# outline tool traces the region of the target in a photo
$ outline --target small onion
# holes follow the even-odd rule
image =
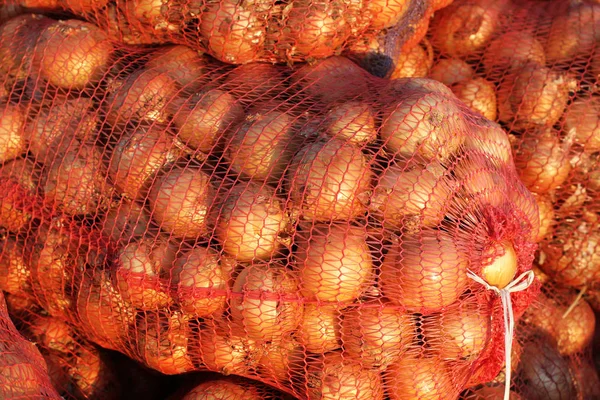
[[[303,365],[305,356],[303,347],[292,337],[287,337],[274,341],[265,346],[258,363],[258,373],[261,377],[281,382],[285,384],[291,380],[293,375],[298,373],[301,369]]]
[[[414,399],[425,400],[449,400],[458,399],[458,391],[453,383],[447,367],[442,361],[436,359],[422,358],[416,358],[412,356],[402,357],[396,362],[391,364],[386,371],[385,380],[388,395],[391,400],[410,400]]]
[[[492,41],[483,54],[483,64],[488,74],[499,73],[503,73],[508,70],[519,68],[530,62],[544,66],[546,60],[543,45],[536,39],[525,32],[510,32],[502,35]]]
[[[40,316],[36,316],[29,324],[27,329],[31,334],[36,342],[43,348],[53,351],[69,354],[75,350],[78,346],[75,337],[75,333],[71,327],[64,322],[57,318]]]
[[[184,90],[192,92],[201,88],[204,84],[208,83],[210,79],[207,73],[207,67],[208,61],[201,53],[183,45],[172,45],[170,46],[165,46],[152,53],[145,66],[146,69],[155,71],[166,74],[181,86]]]
[[[429,78],[439,81],[449,86],[464,80],[471,79],[474,74],[473,68],[463,60],[456,58],[448,58],[446,59],[442,59],[433,65],[429,72]]]
[[[230,311],[234,324],[240,328],[250,339],[267,341],[280,339],[285,334],[295,329],[298,325],[301,318],[301,306],[297,298],[298,282],[296,277],[279,265],[274,264],[270,265],[252,265],[245,268],[237,277],[233,286]]]
[[[283,200],[276,197],[275,192],[268,187],[253,183],[240,183],[232,188],[220,209],[216,224],[215,235],[220,242],[224,251],[240,262],[247,262],[258,259],[269,259],[275,254],[282,244],[281,235],[288,227],[289,219],[284,208]]]
[[[177,138],[186,145],[203,153],[210,153],[221,138],[224,132],[244,117],[244,110],[232,94],[216,89],[195,94],[189,98],[182,101],[177,100],[172,103],[174,124],[178,129]]]
[[[196,168],[186,167],[170,169],[155,181],[148,196],[152,218],[158,223],[161,228],[179,238],[194,238],[208,233],[207,220],[210,208],[213,203],[215,192],[208,175]]]
[[[574,142],[582,146],[583,150],[588,153],[594,153],[600,150],[600,100],[595,97],[587,99],[576,99],[566,110],[564,116],[564,126],[563,128],[565,132],[570,132],[574,129]]]
[[[7,104],[0,104],[0,163],[2,163],[18,157],[20,155],[25,152],[26,148],[25,134],[24,130],[26,117],[23,109],[19,106]]]
[[[326,221],[334,219],[349,219],[363,214],[366,210],[370,187],[371,171],[367,163],[367,159],[357,147],[337,139],[332,139],[326,142],[318,142],[310,144],[301,149],[292,160],[290,169],[288,173],[290,197],[294,205],[305,219],[313,219],[319,221]]]
[[[137,203],[127,200],[123,200],[114,204],[107,210],[100,223],[102,233],[116,242],[126,243],[133,239],[138,239],[145,235],[150,229],[150,217],[146,211]]]
[[[252,179],[277,182],[280,178],[296,150],[298,138],[297,133],[293,130],[294,118],[289,114],[277,111],[271,111],[264,113],[257,112],[247,116],[245,122],[232,131],[225,152],[226,159],[231,165],[233,170]]]
[[[475,78],[473,79],[465,80],[455,84],[451,88],[456,97],[471,109],[479,113],[489,120],[495,120],[497,113],[497,104],[495,90],[496,92],[495,86],[490,82],[482,78]]]
[[[395,60],[395,67],[390,76],[390,79],[406,78],[413,77],[425,77],[427,76],[432,65],[432,50],[430,45],[426,42],[426,48],[418,45],[407,51],[403,51]]]
[[[330,110],[325,118],[326,133],[333,137],[360,145],[372,142],[377,136],[377,132],[375,126],[375,118],[370,106],[366,103],[355,101],[349,101],[335,106]]]
[[[32,162],[27,159],[19,159],[5,163],[0,169],[0,202],[0,225],[10,231],[17,231],[25,227],[31,219],[32,215],[27,203],[34,196],[39,184],[40,175],[40,171]]]
[[[66,89],[81,89],[100,80],[108,69],[110,58],[113,50],[113,46],[105,32],[96,26],[86,22],[71,19],[63,21],[57,21],[45,29],[41,34],[39,43],[36,47],[34,64],[39,66],[39,74],[51,84]]]
[[[544,196],[535,196],[539,212],[539,218],[540,224],[538,233],[536,238],[536,242],[540,242],[549,235],[553,227],[555,214],[554,210],[554,206],[552,202],[548,197]]]
[[[298,336],[300,341],[306,350],[313,353],[322,354],[340,348],[340,309],[335,305],[311,303],[306,303],[304,306],[303,316],[298,329]]]
[[[234,374],[241,375],[249,373],[252,367],[256,364],[262,353],[262,349],[257,345],[255,341],[247,337],[243,333],[239,336],[233,334],[228,335],[212,326],[201,326],[199,333],[199,350],[196,356],[199,357],[199,364],[211,371],[218,372],[225,375]]]
[[[225,292],[227,285],[227,278],[220,264],[218,254],[209,248],[201,247],[196,247],[184,253],[175,260],[171,274],[171,282],[174,288],[180,309],[191,317],[205,317],[222,312],[225,307],[226,297]]]
[[[309,361],[307,372],[308,389],[307,394],[309,400],[355,399],[360,400],[384,400],[384,389],[382,379],[378,372],[367,368],[362,364],[360,359],[346,357],[340,352],[330,352],[321,357]]]
[[[397,307],[386,305],[378,305],[368,306],[364,304],[344,310],[341,326],[341,337],[344,350],[349,356],[361,361],[367,367],[371,368],[384,369],[390,364],[400,359],[416,338],[416,331],[415,324],[411,316]]]
[[[518,171],[520,177],[524,184],[532,191],[540,194],[544,194],[561,186],[568,177],[571,167],[569,160],[568,148],[569,144],[568,142],[561,143],[557,133],[550,131],[538,133],[531,132],[524,135],[515,151],[515,165]]]
[[[226,0],[209,4],[202,12],[198,29],[211,55],[223,62],[235,64],[243,64],[253,61],[258,57],[265,38],[266,32],[264,17],[251,5],[247,5],[236,0]]]
[[[25,249],[23,245],[14,239],[9,237],[1,241],[0,250],[0,289],[13,294],[24,294],[31,291],[30,283],[31,275],[31,271],[25,256]]]
[[[260,389],[255,386],[251,385],[244,381],[239,381],[239,382],[222,379],[205,381],[197,386],[182,397],[181,400],[215,400],[219,399],[230,400],[263,400],[264,396]]]
[[[455,99],[436,93],[423,94],[417,93],[403,99],[390,108],[386,110],[380,130],[381,139],[392,154],[408,160],[414,156],[419,156],[426,160],[435,159],[444,160],[457,151],[464,139],[465,125],[461,111]]]
[[[416,235],[406,235],[398,242],[393,245],[385,256],[381,269],[381,281],[384,295],[393,302],[404,306],[411,311],[435,311],[454,303],[465,290],[468,284],[466,275],[468,264],[466,256],[459,251],[456,244],[447,233],[424,230]]]
[[[345,302],[354,300],[365,290],[369,280],[373,278],[373,260],[366,242],[367,234],[365,229],[340,223],[330,225],[320,224],[314,225],[310,231],[296,240],[298,246],[295,255],[302,291],[305,296],[323,301],[330,301]]]

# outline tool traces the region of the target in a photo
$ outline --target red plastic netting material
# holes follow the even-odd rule
[[[66,322],[76,336],[123,353],[163,373],[172,375],[201,369],[256,378],[300,398],[347,396],[365,399],[393,398],[457,398],[464,389],[496,379],[504,364],[504,312],[499,295],[468,277],[468,271],[501,289],[532,267],[540,219],[535,199],[519,179],[508,138],[499,125],[472,112],[442,84],[429,80],[384,80],[372,77],[347,58],[337,57],[294,68],[264,64],[228,66],[180,45],[152,49],[125,46],[107,39],[102,29],[78,20],[58,21],[29,13],[7,22],[0,30],[2,37],[23,37],[20,47],[11,40],[0,42],[2,88],[0,131],[6,139],[0,149],[2,194],[0,205],[1,246],[0,289],[29,298],[40,316]],[[511,295],[515,321],[519,320],[539,290],[537,283]]]
[[[419,42],[427,30],[426,26],[433,12],[447,5],[452,1],[416,0],[371,0],[367,1],[329,0],[297,0],[288,2],[223,0],[215,1],[186,0],[170,1],[154,0],[110,1],[68,0],[10,0],[7,7],[23,6],[35,11],[70,12],[104,28],[112,39],[128,44],[141,45],[173,43],[182,44],[207,53],[224,62],[236,64],[243,64],[254,61],[283,62],[314,60],[328,57],[375,39],[382,32],[390,31],[395,39],[389,41],[391,46],[408,48]]]

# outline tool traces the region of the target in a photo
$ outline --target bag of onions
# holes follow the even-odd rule
[[[35,316],[31,331],[53,352],[68,344],[73,357],[99,358],[86,341],[122,353],[167,376],[202,370],[256,379],[301,399],[457,399],[467,389],[492,381],[512,359],[514,328],[538,292],[531,268],[540,231],[540,218],[536,199],[519,179],[511,142],[500,125],[471,110],[444,84],[428,79],[385,80],[373,77],[352,61],[340,56],[293,67],[265,64],[225,65],[186,46],[134,47],[115,42],[102,27],[76,19],[57,20],[38,14],[23,14],[0,26],[1,43],[0,166],[0,290],[29,300]],[[79,380],[81,390],[102,388],[105,378],[96,385]],[[49,336],[44,324],[60,325],[55,338]],[[100,360],[95,372],[83,379],[98,378],[104,374]]]

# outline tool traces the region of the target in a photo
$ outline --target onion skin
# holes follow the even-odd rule
[[[294,119],[291,115],[277,111],[263,113],[256,113],[248,115],[245,122],[234,130],[231,134],[225,152],[226,159],[231,165],[234,171],[251,179],[258,180],[265,180],[275,183],[279,181],[290,160],[296,151],[298,139],[297,134],[293,129]]]
[[[26,144],[24,131],[25,123],[25,114],[23,109],[19,106],[7,104],[2,104],[0,107],[0,164],[13,159],[25,152],[26,148]]]
[[[69,377],[71,382],[75,385],[76,390],[81,397],[91,399],[98,398],[113,398],[118,390],[117,378],[113,376],[111,368],[103,359],[99,351],[93,347],[79,347],[72,363],[68,365],[66,372]]]
[[[383,400],[384,396],[383,382],[379,373],[364,367],[359,359],[344,357],[341,352],[330,352],[319,358],[309,361],[307,372],[308,376],[308,389],[307,394],[309,400],[330,400],[346,398],[370,400]]]
[[[283,337],[285,338],[269,343],[265,347],[258,362],[258,370],[259,376],[286,384],[291,380],[293,376],[297,374],[304,363],[305,356],[304,349],[296,340],[291,337]]]
[[[544,196],[535,196],[537,205],[538,205],[540,226],[538,233],[536,237],[536,242],[538,243],[548,236],[553,228],[555,215],[554,209],[554,205],[548,197]]]
[[[246,335],[240,336],[233,335],[228,335],[222,331],[216,330],[214,326],[200,327],[199,338],[199,354],[195,355],[199,358],[199,364],[211,371],[215,371],[225,375],[234,374],[241,375],[249,373],[251,369],[261,357],[262,349],[258,347],[255,341],[246,337]]]
[[[405,306],[409,311],[417,311],[434,312],[453,303],[465,290],[468,284],[466,275],[468,264],[468,260],[457,248],[452,238],[442,232],[423,230],[419,235],[405,235],[402,240],[394,244],[386,255],[381,268],[381,281],[384,295],[394,303]]]
[[[339,307],[333,305],[306,303],[304,306],[303,316],[298,329],[298,336],[300,341],[306,350],[313,353],[320,354],[335,350],[340,348],[340,320],[341,320]]]
[[[411,356],[401,358],[396,362],[391,364],[386,371],[385,378],[386,389],[390,400],[410,400],[414,399],[425,400],[443,400],[458,399],[458,390],[453,384],[446,365],[440,360],[436,359],[420,358],[415,358]]]
[[[464,151],[466,155],[480,156],[494,165],[499,167],[503,167],[512,162],[512,145],[506,132],[496,123],[489,121],[482,125],[470,130],[464,141]]]
[[[186,167],[187,168],[174,168],[165,173],[154,182],[148,197],[152,217],[162,229],[180,238],[196,238],[208,233],[209,228],[207,224],[209,209],[213,203],[215,192],[208,175],[198,169]]]
[[[362,145],[371,142],[377,138],[377,132],[375,126],[375,118],[373,112],[368,104],[356,101],[349,101],[335,106],[330,110],[325,118],[326,132],[331,136],[358,145]]]
[[[31,277],[31,271],[25,256],[25,249],[23,245],[12,238],[9,237],[1,241],[0,266],[0,289],[13,294],[24,294],[31,291],[30,281]]]
[[[259,99],[263,100],[267,97],[274,96],[284,89],[284,78],[279,68],[272,64],[264,63],[251,63],[238,66],[226,75],[225,85],[229,93],[242,102],[250,104],[254,103]]]
[[[108,4],[110,0],[60,0],[62,6],[75,13],[82,14],[96,12],[100,10]]]
[[[172,45],[170,46],[165,46],[152,53],[151,57],[146,63],[145,68],[149,70],[153,70],[167,75],[173,79],[183,90],[192,92],[200,89],[203,85],[209,81],[207,60],[203,57],[201,53],[183,45]]]
[[[131,240],[140,238],[150,231],[150,217],[146,211],[138,203],[127,200],[123,200],[114,204],[107,210],[100,223],[102,233],[111,239],[115,242],[127,243]]]
[[[225,308],[226,298],[225,293],[216,293],[212,291],[227,291],[227,278],[219,261],[219,255],[211,249],[203,247],[197,247],[184,253],[175,260],[171,274],[171,282],[175,289],[177,302],[181,310],[191,317],[205,317],[222,312]]]
[[[0,211],[0,225],[10,231],[17,232],[28,225],[32,217],[31,211],[27,209],[27,205],[23,203],[23,199],[27,199],[34,196],[39,184],[40,172],[33,163],[27,159],[19,159],[5,163],[0,169]]]
[[[273,190],[269,187],[254,183],[239,183],[230,191],[219,210],[215,232],[215,236],[221,243],[223,250],[240,262],[248,262],[258,259],[269,259],[277,253],[281,245],[280,235],[287,229],[290,222],[283,200],[278,198]]]
[[[39,66],[39,72],[42,78],[46,79],[50,84],[67,89],[82,89],[99,81],[107,71],[112,52],[113,46],[105,32],[96,26],[89,23],[76,20],[56,21],[41,33],[39,43],[36,47],[34,64]]]
[[[315,224],[307,235],[297,239],[297,248],[295,256],[302,292],[305,296],[323,301],[345,302],[354,300],[364,291],[373,272],[373,261],[366,242],[367,234],[365,229],[340,223],[331,225],[321,224]]]
[[[480,209],[488,205],[499,207],[505,202],[505,194],[508,190],[505,177],[497,169],[486,164],[487,159],[478,157],[472,154],[472,156],[458,159],[455,164],[453,170],[456,180],[456,184],[460,186],[457,196],[454,200],[460,201],[459,205],[455,205],[449,208],[456,214],[456,206],[460,210],[465,204],[472,209]]]
[[[473,68],[463,60],[456,58],[450,58],[446,59],[442,59],[432,66],[429,72],[429,78],[430,78],[443,83],[448,86],[452,86],[454,84],[464,80],[471,79],[474,74]]]
[[[386,110],[380,130],[381,138],[389,152],[404,160],[417,156],[427,160],[437,159],[442,161],[458,150],[464,139],[465,128],[462,113],[454,99],[437,93],[417,93],[406,97],[398,103]]]
[[[482,78],[476,78],[467,80],[454,84],[451,88],[456,97],[474,111],[478,112],[486,118],[493,121],[496,119],[497,113],[496,89],[492,83]]]
[[[214,400],[218,399],[235,400],[263,400],[264,396],[258,388],[254,386],[249,386],[247,382],[240,381],[239,383],[229,380],[221,379],[204,382],[197,386],[185,395],[181,400]]]
[[[577,99],[566,109],[564,116],[564,131],[569,132],[575,129],[574,142],[582,146],[583,150],[587,153],[594,153],[600,150],[600,102],[597,98],[593,97],[588,99]]]
[[[384,87],[382,94],[384,96],[394,96],[394,98],[409,98],[417,93],[421,95],[432,94],[446,96],[451,98],[455,97],[450,88],[444,84],[435,80],[427,78],[399,78],[401,79],[390,80]]]
[[[299,211],[304,219],[313,219],[317,221],[325,221],[339,219],[349,219],[363,214],[366,210],[370,187],[371,171],[367,163],[367,159],[358,148],[337,139],[332,139],[326,142],[318,142],[305,146],[294,156],[288,173],[290,198],[293,204]]]
[[[410,1],[406,0],[373,0],[367,2],[363,12],[369,16],[369,28],[375,30],[380,30],[394,26],[398,24],[410,9]]]
[[[200,24],[198,28],[201,36],[206,41],[206,45],[211,55],[221,61],[232,64],[243,64],[253,61],[258,57],[266,35],[266,29],[262,15],[254,7],[232,0],[227,0],[217,3],[209,4],[203,11],[201,15]]]
[[[411,315],[394,306],[384,305],[368,306],[365,304],[344,310],[341,326],[341,338],[345,352],[351,357],[360,360],[366,367],[380,369],[384,369],[390,364],[400,359],[416,338],[416,327]]]
[[[28,330],[33,337],[32,339],[37,342],[42,348],[67,354],[72,352],[79,346],[74,337],[75,333],[69,325],[57,318],[40,316],[35,316],[28,326]]]
[[[432,51],[431,46],[426,43],[427,48],[418,45],[407,51],[401,53],[395,60],[395,67],[390,76],[390,79],[406,78],[413,77],[425,77],[427,76],[432,65]]]
[[[537,39],[525,32],[510,32],[502,35],[492,41],[483,54],[483,64],[488,74],[498,74],[504,71],[517,69],[529,63],[534,63],[541,66],[545,65],[546,59],[543,46]]]

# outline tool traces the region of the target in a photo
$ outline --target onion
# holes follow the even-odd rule
[[[380,30],[396,26],[408,12],[411,5],[409,0],[372,0],[366,2],[365,8],[362,12],[368,16],[369,20],[369,28],[373,30]]]
[[[174,288],[180,309],[191,317],[204,317],[222,312],[225,307],[227,283],[228,276],[226,276],[220,264],[218,254],[209,248],[201,247],[196,247],[184,253],[175,260],[171,274],[171,282]]]
[[[75,386],[80,397],[85,398],[110,398],[116,395],[116,390],[115,386],[116,378],[111,370],[109,365],[104,361],[99,351],[93,347],[86,348],[80,347],[67,368],[67,374],[70,378],[70,380]]]
[[[79,347],[74,336],[76,334],[71,327],[64,322],[56,318],[40,316],[35,316],[28,326],[28,330],[33,337],[32,339],[45,349],[68,354],[73,352],[78,347]]]
[[[32,214],[30,209],[32,196],[34,196],[39,183],[40,175],[39,170],[32,162],[27,159],[19,159],[5,163],[0,169],[0,226],[12,231],[17,231],[27,226],[32,217]]]
[[[503,73],[506,71],[520,68],[529,63],[534,63],[543,66],[546,60],[544,49],[541,43],[527,32],[516,31],[506,33],[493,40],[484,52],[482,61],[486,70],[489,75],[496,73]]]
[[[283,201],[277,197],[272,189],[255,183],[239,183],[230,191],[219,210],[218,220],[216,225],[215,236],[221,242],[223,250],[240,262],[247,262],[259,259],[268,259],[274,256],[281,246],[283,241],[281,236],[288,228],[290,221],[284,207]]]
[[[263,15],[251,4],[240,3],[236,0],[226,0],[216,3],[209,4],[202,12],[198,29],[211,55],[223,62],[234,64],[243,64],[253,61],[258,57],[264,42],[266,29]]]
[[[7,104],[0,104],[0,163],[2,163],[18,157],[20,155],[26,151],[26,145],[24,132],[25,120],[25,114],[23,109],[19,106]]]
[[[536,242],[541,242],[544,238],[548,236],[553,227],[555,214],[554,210],[554,206],[552,202],[548,197],[544,196],[536,196],[536,202],[538,207],[539,213],[539,217],[540,225],[538,233],[536,238]]]
[[[574,129],[574,142],[578,144],[582,145],[584,151],[588,153],[594,153],[600,150],[600,99],[593,97],[588,99],[576,99],[566,110],[564,116],[564,124],[563,128],[565,132],[570,132]]]
[[[490,82],[482,78],[473,78],[475,79],[465,80],[455,84],[451,88],[456,97],[471,109],[479,113],[489,120],[495,120],[497,113],[497,104],[495,90],[496,92],[495,86]]]
[[[498,167],[504,167],[512,161],[512,145],[506,132],[497,124],[487,120],[483,125],[477,126],[470,130],[468,135],[465,136],[464,147],[464,151],[467,156],[474,155],[478,156]]]
[[[409,97],[418,93],[422,95],[434,93],[436,94],[443,95],[453,98],[455,97],[450,88],[444,84],[435,80],[427,78],[399,78],[401,79],[390,80],[384,87],[382,95],[386,98],[390,98],[395,99]]]
[[[432,65],[433,51],[428,42],[424,42],[425,47],[418,45],[407,51],[403,51],[395,60],[395,67],[390,76],[391,79],[395,79],[409,77],[423,77],[427,76]]]
[[[213,203],[215,192],[208,175],[198,169],[190,167],[171,169],[158,178],[154,183],[148,197],[152,217],[162,229],[180,238],[195,238],[208,233],[207,220],[210,208]]]
[[[269,265],[251,265],[242,270],[237,277],[233,286],[230,310],[233,322],[251,339],[268,341],[276,340],[297,327],[301,318],[301,305],[297,300],[298,283],[297,278],[282,266],[275,264]]]
[[[544,194],[561,186],[568,177],[571,169],[568,152],[569,148],[569,141],[561,142],[558,137],[558,133],[549,131],[538,133],[531,132],[524,135],[521,139],[519,146],[515,150],[515,165],[524,184],[532,191],[540,194]]]
[[[384,295],[393,302],[404,306],[410,311],[436,311],[453,303],[465,290],[468,284],[466,275],[468,264],[466,256],[459,251],[456,244],[448,234],[429,230],[424,230],[416,235],[406,235],[392,246],[384,259],[381,269],[381,281]]]
[[[306,350],[313,353],[325,353],[340,348],[340,309],[335,305],[307,303],[304,306],[303,317],[298,328],[298,336],[300,341]]]
[[[215,145],[221,138],[224,132],[235,124],[243,119],[244,113],[242,106],[236,100],[232,94],[219,90],[214,89],[196,94],[183,101],[175,101],[172,105],[174,115],[173,120],[178,130],[177,135],[178,139],[188,146],[207,154],[214,150]]]
[[[418,164],[408,168],[394,163],[381,173],[374,190],[370,206],[374,216],[382,222],[388,229],[415,229],[420,226],[436,226],[444,219],[446,212],[446,204],[451,196],[454,183],[445,168],[438,161],[425,165]]]
[[[362,365],[361,360],[352,358],[344,357],[341,352],[330,352],[319,358],[309,361],[307,372],[308,387],[307,392],[309,400],[330,400],[346,398],[347,399],[368,400],[383,400],[384,396],[384,388],[380,374],[376,371],[368,369]]]
[[[298,246],[295,255],[302,291],[305,296],[323,301],[347,302],[356,299],[366,289],[369,280],[373,278],[373,261],[366,242],[367,234],[364,228],[349,225],[345,223],[339,223],[330,225],[320,224],[313,225],[309,232],[297,239]]]
[[[555,400],[575,398],[575,391],[573,387],[572,379],[567,361],[562,358],[555,348],[545,341],[533,340],[525,346],[521,360],[520,367],[520,373],[522,377],[527,383],[523,388],[523,394],[527,400]]]
[[[279,93],[284,87],[285,79],[280,70],[275,65],[264,63],[252,63],[238,66],[227,75],[225,83],[229,93],[230,93],[243,102],[253,103],[259,99],[264,99]]]
[[[433,65],[429,72],[429,78],[439,81],[449,86],[464,80],[471,79],[474,74],[473,68],[463,60],[456,58],[448,58],[446,59],[442,59]]]
[[[513,244],[508,241],[501,241],[488,244],[483,251],[481,260],[482,268],[481,277],[490,285],[495,286],[501,289],[513,281],[518,267],[518,259]]]
[[[400,358],[397,362],[391,364],[386,371],[385,378],[386,389],[390,400],[407,400],[411,399],[428,400],[445,400],[458,399],[458,391],[451,379],[446,365],[441,360],[426,358],[415,358],[413,355]]]
[[[116,242],[128,243],[131,240],[138,239],[145,235],[150,229],[150,217],[144,209],[137,203],[127,200],[121,200],[110,207],[106,212],[99,223],[103,234]]]
[[[463,140],[466,129],[464,125],[463,114],[455,100],[438,93],[417,93],[408,96],[385,111],[380,131],[381,138],[388,150],[396,156],[407,159],[417,156],[427,160],[433,159],[444,160],[457,151]]]
[[[192,92],[200,89],[204,84],[208,83],[210,79],[207,72],[208,66],[208,60],[199,52],[185,46],[179,45],[171,45],[163,47],[152,53],[150,58],[147,62],[145,68],[151,70],[167,75],[186,91]]]
[[[83,145],[78,148],[69,149],[59,160],[49,166],[45,172],[45,179],[43,188],[46,200],[51,207],[58,207],[67,214],[76,215],[96,213],[107,201],[109,188],[106,182],[106,171],[99,148],[88,145]]]
[[[390,364],[400,359],[416,337],[415,324],[411,315],[393,306],[385,305],[377,305],[369,306],[365,304],[344,310],[341,328],[341,337],[345,351],[349,356],[361,361],[365,367],[380,369],[384,369]]]
[[[325,221],[335,219],[349,219],[363,214],[366,210],[370,187],[371,171],[367,163],[367,159],[357,147],[337,139],[331,139],[325,142],[318,142],[310,144],[301,149],[292,160],[290,169],[288,173],[290,195],[293,205],[297,208],[304,219],[313,219],[319,221]]]
[[[61,6],[75,13],[80,14],[84,14],[96,12],[100,11],[104,7],[108,4],[110,0],[58,0],[61,2]]]
[[[499,399],[503,398],[505,390],[504,384],[491,386],[492,385],[486,385],[477,389],[473,390],[464,397],[464,400],[482,400]],[[515,392],[511,390],[509,395],[511,400],[526,400]]]
[[[13,238],[9,237],[1,240],[0,265],[0,289],[13,294],[24,294],[31,291],[30,283],[31,275],[31,271],[25,257],[25,249],[23,245]]]
[[[357,101],[350,101],[334,106],[327,114],[324,121],[326,132],[331,136],[354,144],[361,145],[371,142],[377,138],[377,132],[375,126],[375,118],[372,109],[368,104]]]
[[[226,159],[232,166],[233,170],[252,179],[278,182],[286,167],[296,150],[299,138],[292,128],[295,121],[291,115],[277,111],[271,111],[264,113],[257,112],[246,117],[246,122],[235,129],[231,134],[225,153]]]
[[[59,8],[59,1],[61,0],[19,0],[19,3],[23,6],[29,8],[37,8],[46,9],[50,10]]]
[[[244,381],[238,381],[240,382],[222,379],[207,381],[197,386],[185,395],[181,400],[214,400],[218,399],[235,400],[264,400],[264,395],[259,388]]]
[[[39,74],[51,84],[66,89],[82,89],[89,85],[98,82],[108,70],[109,63],[113,49],[113,46],[105,32],[96,26],[86,22],[73,19],[55,22],[42,31],[39,42],[35,50],[34,64],[39,67]]]
[[[168,114],[168,105],[178,91],[178,84],[168,75],[155,70],[147,70],[143,69],[132,73],[123,79],[117,79],[109,85],[106,105],[107,111],[106,120],[113,126],[122,126],[132,120],[155,122],[166,122]]]
[[[281,39],[283,50],[290,53],[288,57],[307,59],[315,59],[326,58],[334,55],[339,48],[350,35],[350,26],[347,25],[344,13],[344,4],[338,0],[325,1],[296,0],[290,3],[292,6],[288,13],[284,16]]]
[[[461,203],[468,203],[473,202],[476,209],[488,205],[500,207],[505,200],[505,194],[508,190],[505,177],[499,173],[498,169],[485,164],[486,160],[473,154],[471,157],[461,157],[454,165],[453,171],[457,182],[460,186],[460,194],[458,197]]]
[[[124,197],[131,199],[143,199],[148,186],[152,179],[162,167],[176,160],[180,153],[175,147],[173,134],[164,127],[159,125],[152,125],[148,128],[144,127],[138,127],[125,133],[118,141],[112,151],[108,171],[116,187]]]
[[[209,370],[218,372],[225,375],[234,374],[241,375],[248,374],[257,361],[260,357],[262,352],[262,348],[258,347],[255,341],[249,338],[245,335],[239,336],[233,334],[228,335],[212,326],[202,326],[199,332],[199,364]]]
[[[15,295],[8,292],[3,293],[5,299],[9,315],[16,320],[25,320],[32,315],[39,314],[41,310],[41,308],[35,298],[23,296],[20,294]]]
[[[534,128],[540,126],[551,126],[557,122],[565,109],[569,96],[569,91],[576,85],[575,81],[564,73],[534,64],[528,64],[522,68],[510,74],[500,83],[497,93],[499,116],[499,120],[507,123],[511,121],[516,128]]]
[[[284,338],[270,343],[265,347],[258,362],[258,374],[263,379],[271,379],[286,384],[299,372],[303,365],[305,356],[304,350],[294,338],[290,337],[284,337]]]
[[[370,87],[367,78],[367,72],[356,64],[345,57],[333,56],[320,61],[314,64],[306,64],[293,73],[291,78],[294,83],[300,86],[309,97],[321,99],[324,103],[330,103],[338,101],[346,101],[369,92]],[[347,82],[352,82],[352,85],[348,85]]]
[[[164,374],[173,375],[192,371],[196,369],[192,362],[188,344],[191,334],[191,330],[189,326],[189,318],[179,311],[164,311],[166,312],[148,313],[143,315],[137,326],[132,338],[137,349],[138,356],[142,358],[148,366]]]
[[[159,309],[169,306],[173,300],[166,289],[166,282],[161,279],[172,266],[176,256],[177,248],[165,240],[144,239],[137,242],[131,242],[118,252],[116,262],[116,278],[117,286],[124,299],[138,309],[147,310]]]
[[[588,359],[586,360],[571,360],[571,369],[576,371],[572,372],[575,375],[574,380],[579,398],[588,399],[592,399],[600,397],[600,378],[596,366]]]
[[[491,338],[491,315],[487,305],[478,303],[474,298],[461,300],[458,304],[454,304],[438,314],[434,314],[424,321],[422,327],[426,341],[437,355],[444,359],[475,359],[485,348]]]

